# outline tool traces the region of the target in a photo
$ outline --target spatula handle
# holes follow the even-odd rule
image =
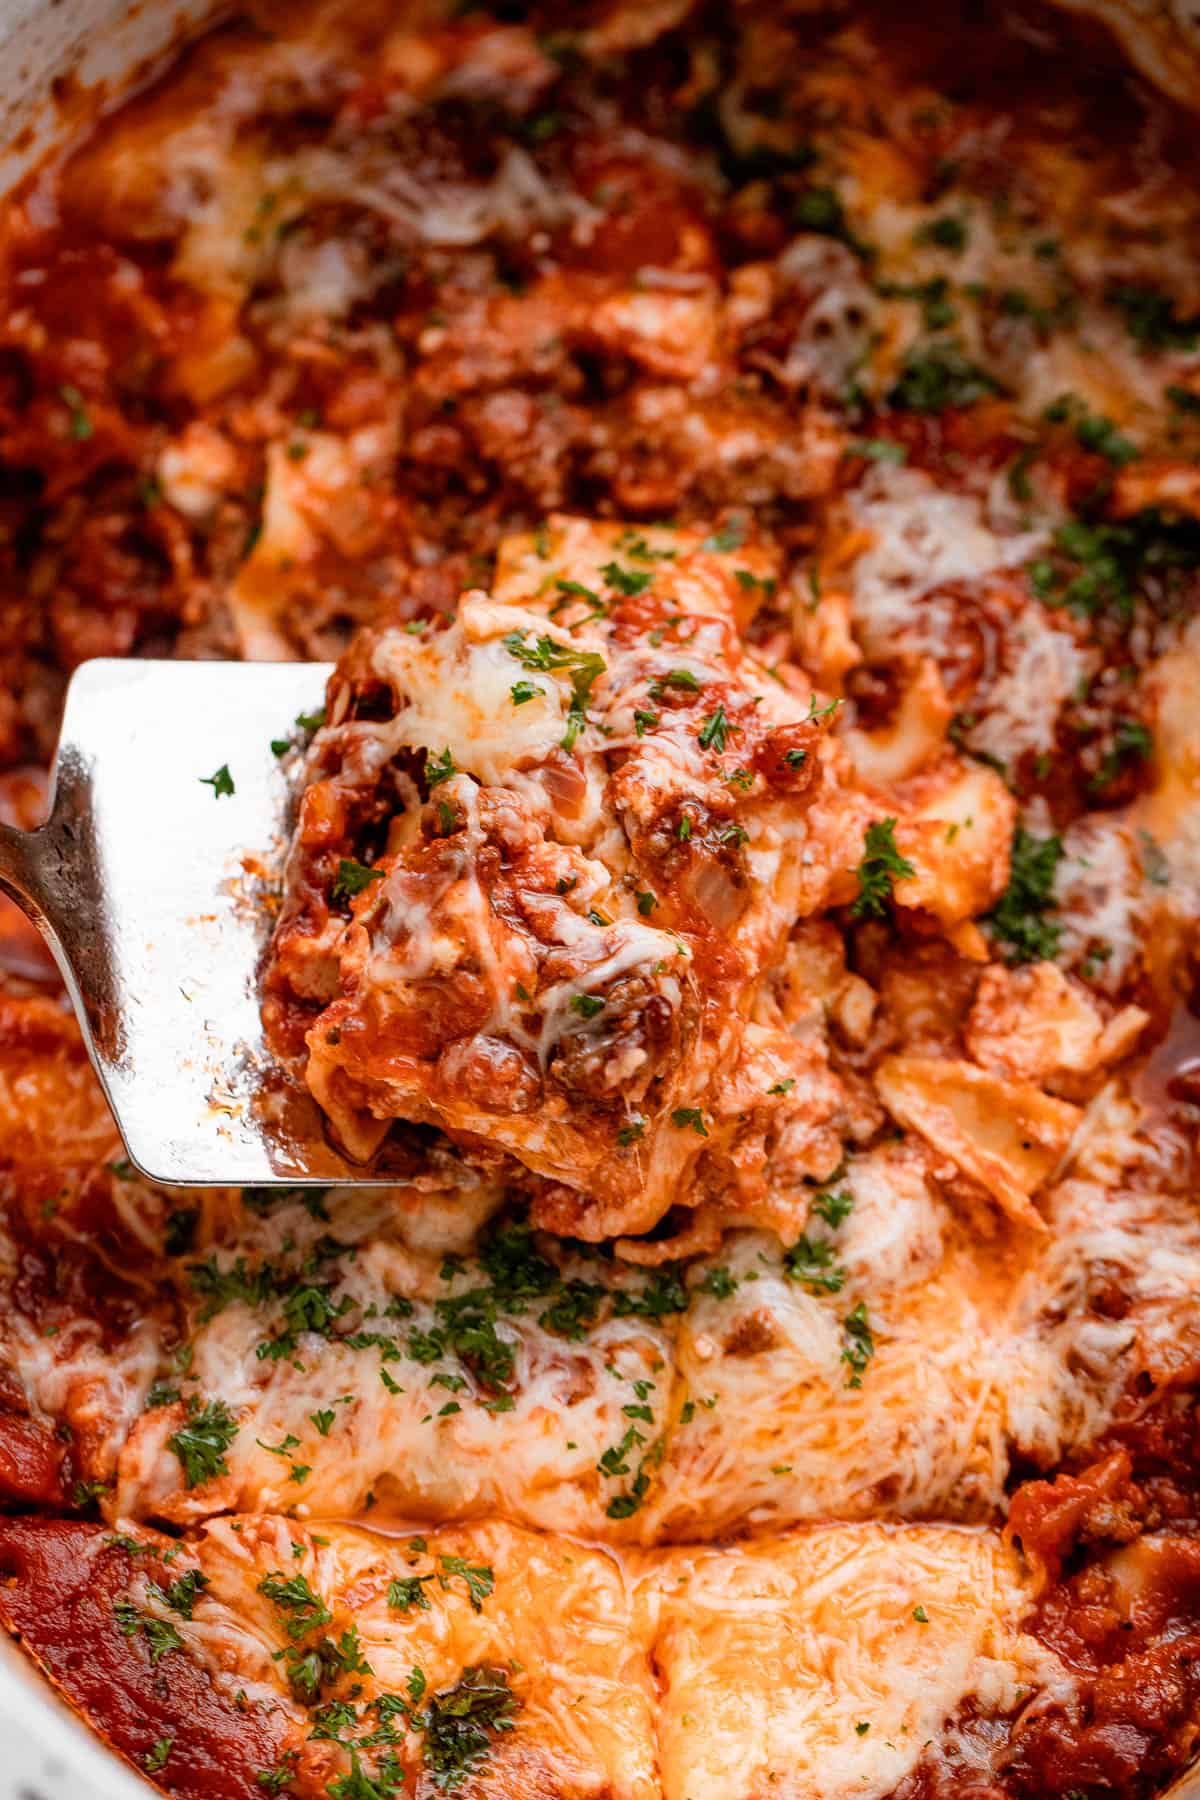
[[[0,889],[11,896],[41,930],[47,932],[51,929],[40,897],[41,885],[38,876],[35,842],[36,833],[23,832],[0,823]]]
[[[66,792],[60,784],[49,819],[34,832],[16,832],[11,824],[0,824],[0,892],[9,895],[42,934],[90,1044],[114,1032],[116,1015],[110,1000],[111,981],[104,932],[97,929],[103,897],[95,885],[91,862],[80,853],[91,823],[73,804],[68,782]]]
[[[70,891],[69,873],[63,867],[62,849],[54,824],[50,823],[33,832],[24,832],[0,823],[0,891],[9,895],[33,923],[47,944],[74,999],[76,995],[76,981],[56,922],[64,894]]]

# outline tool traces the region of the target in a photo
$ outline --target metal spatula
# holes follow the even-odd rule
[[[0,888],[12,895],[48,940],[76,1008],[92,1058],[132,1159],[149,1177],[167,1184],[261,1185],[386,1179],[345,1160],[326,1138],[316,1107],[273,1071],[260,1028],[255,976],[271,919],[262,902],[262,869],[281,854],[288,825],[289,788],[271,741],[287,739],[298,714],[319,711],[330,669],[326,665],[99,660],[84,664],[70,682],[55,770],[50,821],[31,834],[0,826]]]

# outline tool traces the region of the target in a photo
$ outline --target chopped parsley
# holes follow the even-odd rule
[[[506,635],[503,642],[508,653],[523,666],[531,670],[569,672],[571,681],[571,699],[568,710],[566,730],[560,746],[567,751],[573,750],[586,721],[586,707],[596,680],[607,668],[603,658],[596,652],[579,651],[542,633],[531,645],[518,631]]]
[[[198,1411],[193,1399],[190,1419],[167,1439],[167,1446],[177,1457],[183,1466],[186,1486],[190,1489],[229,1472],[225,1454],[236,1438],[238,1425],[227,1405],[222,1401],[211,1402]]]
[[[149,1584],[148,1591],[182,1617],[191,1620],[196,1597],[209,1585],[208,1578],[198,1569],[189,1569],[169,1584],[165,1590],[155,1583]]]
[[[625,1288],[616,1290],[613,1296],[613,1310],[616,1317],[637,1316],[659,1319],[669,1314],[685,1312],[688,1303],[687,1294],[679,1274],[675,1269],[667,1267],[655,1271],[640,1293]]]
[[[363,1769],[358,1749],[350,1745],[350,1769],[329,1783],[327,1790],[332,1800],[390,1800],[404,1784],[404,1768],[391,1752],[382,1759],[375,1777],[368,1775]],[[388,1741],[376,1735],[374,1741]]]
[[[431,1610],[431,1603],[425,1591],[425,1585],[435,1579],[432,1572],[427,1575],[396,1578],[389,1582],[387,1593],[387,1604],[389,1608],[405,1613],[414,1609],[424,1611]]]
[[[643,534],[625,530],[618,541],[618,548],[625,554],[638,560],[647,561],[674,560],[677,554],[675,548],[654,548]]]
[[[1061,927],[1046,915],[1054,910],[1053,885],[1063,850],[1062,840],[1056,835],[1039,839],[1018,826],[1013,837],[1009,884],[987,919],[995,933],[1007,947],[1011,963],[1052,959],[1057,952]]]
[[[638,1403],[622,1407],[623,1415],[633,1420],[617,1443],[604,1451],[597,1465],[597,1471],[607,1479],[623,1478],[633,1473],[633,1479],[625,1491],[613,1496],[606,1505],[606,1516],[615,1520],[631,1517],[642,1505],[649,1490],[648,1468],[657,1466],[663,1455],[663,1439],[657,1439],[641,1457],[634,1472],[630,1459],[634,1452],[647,1444],[646,1436],[638,1428],[638,1422],[653,1424],[653,1413],[644,1398],[654,1384],[634,1382],[635,1392],[641,1397]]]
[[[456,776],[458,771],[449,748],[445,747],[439,758],[427,753],[424,773],[428,787],[432,789]]]
[[[101,1481],[92,1480],[88,1481],[78,1480],[73,1484],[71,1496],[71,1505],[81,1510],[110,1492],[109,1485]]]
[[[776,578],[758,576],[749,569],[739,568],[734,573],[739,586],[747,593],[760,591],[769,598],[773,596],[777,587]]]
[[[69,434],[74,441],[81,442],[90,439],[94,433],[93,423],[87,411],[82,394],[75,386],[63,385],[58,389],[59,395],[70,411]]]
[[[1106,295],[1107,302],[1119,309],[1123,316],[1127,330],[1138,344],[1148,350],[1194,350],[1200,340],[1200,319],[1177,319],[1174,301],[1157,289],[1126,283],[1112,287]]]
[[[507,1672],[491,1665],[478,1665],[467,1668],[453,1687],[431,1697],[425,1717],[424,1767],[435,1788],[442,1792],[456,1791],[475,1773],[488,1756],[496,1733],[513,1730],[518,1702],[512,1693]]]
[[[709,1133],[705,1124],[702,1111],[697,1108],[676,1108],[671,1115],[672,1124],[680,1129],[691,1129],[702,1137],[707,1137]]]
[[[725,1266],[716,1266],[708,1269],[699,1283],[697,1291],[719,1300],[730,1298],[739,1286],[738,1280]]]
[[[260,1580],[257,1591],[270,1601],[283,1616],[288,1637],[295,1642],[313,1630],[331,1622],[332,1614],[301,1573],[286,1577],[279,1571],[272,1571]]]
[[[888,396],[891,404],[902,411],[941,412],[951,408],[964,408],[998,391],[997,383],[980,367],[968,359],[956,340],[947,339],[931,343],[925,348],[912,350],[903,362],[899,378]]]
[[[223,764],[212,776],[200,779],[201,784],[210,785],[213,789],[215,797],[221,797],[232,796],[235,792],[235,784],[227,764]]]
[[[812,186],[798,195],[793,208],[793,222],[798,228],[825,235],[841,237],[846,233],[846,222],[842,203],[835,189],[827,186]]]
[[[590,1020],[604,1010],[605,1002],[600,996],[584,993],[577,993],[571,997],[570,1005],[572,1010],[583,1019]]]
[[[726,716],[723,705],[718,705],[714,712],[706,718],[698,735],[700,746],[704,749],[714,749],[718,752],[725,751],[728,735],[738,728],[731,725]]]
[[[561,598],[550,608],[553,615],[564,609],[570,599],[579,599],[585,601],[592,609],[590,616],[603,616],[608,609],[597,592],[578,581],[571,579],[560,578],[554,583]]]
[[[824,1190],[815,1194],[810,1209],[834,1230],[848,1217],[854,1206],[854,1196],[847,1190],[838,1191]]]
[[[256,1775],[256,1783],[269,1793],[278,1794],[291,1783],[295,1775],[296,1751],[289,1751],[284,1753],[279,1763],[270,1768],[259,1770]]]
[[[893,440],[877,438],[873,439],[853,441],[846,446],[846,454],[870,461],[900,465],[906,463],[908,454],[906,446]]]
[[[189,1264],[187,1270],[192,1293],[204,1302],[197,1314],[198,1323],[206,1324],[228,1305],[240,1301],[251,1307],[257,1307],[273,1296],[276,1286],[276,1276],[271,1267],[265,1263],[252,1270],[241,1255],[227,1268],[222,1268],[215,1254],[203,1260]]]
[[[802,1284],[813,1294],[841,1292],[846,1280],[846,1271],[836,1260],[833,1246],[828,1240],[803,1234],[784,1254],[783,1269],[788,1278]]]
[[[968,227],[961,218],[947,214],[926,222],[914,234],[917,242],[956,252],[961,251],[968,241]]]
[[[868,825],[864,837],[865,854],[857,869],[859,893],[851,908],[851,916],[857,919],[886,917],[895,879],[911,878],[916,873],[913,865],[899,853],[894,840],[895,816]]]
[[[514,706],[522,706],[544,692],[538,685],[528,680],[522,680],[513,684],[510,689],[510,696]]]
[[[806,716],[806,722],[811,723],[823,722],[826,718],[831,718],[842,703],[840,698],[835,697],[822,705],[818,704],[815,692],[810,695],[808,710]]]
[[[191,1249],[199,1214],[196,1208],[181,1208],[173,1210],[167,1217],[164,1229],[164,1251],[169,1256],[180,1256],[188,1253]]]
[[[308,1705],[313,1705],[326,1687],[348,1674],[372,1674],[371,1665],[363,1658],[356,1627],[352,1626],[343,1631],[338,1641],[324,1635],[305,1649],[294,1640],[304,1634],[294,1630],[289,1622],[288,1629],[293,1642],[274,1655],[284,1661],[286,1674],[296,1698]]]
[[[746,532],[744,521],[739,519],[728,522],[704,540],[700,547],[703,552],[730,552],[741,548],[745,540]]]
[[[481,1611],[483,1602],[490,1596],[494,1589],[495,1582],[493,1569],[486,1565],[471,1565],[463,1558],[451,1555],[440,1555],[439,1560],[441,1567],[438,1577],[439,1585],[444,1589],[449,1588],[451,1577],[459,1578],[464,1582],[472,1609],[476,1612]]]
[[[860,1301],[843,1320],[844,1342],[840,1357],[850,1371],[846,1384],[849,1388],[856,1389],[862,1387],[862,1376],[875,1353],[875,1344],[864,1301]]]
[[[1141,864],[1144,876],[1153,886],[1162,887],[1169,885],[1170,879],[1170,865],[1169,860],[1161,847],[1150,832],[1140,827],[1138,834]]]
[[[352,859],[340,859],[332,888],[332,897],[335,901],[348,899],[362,892],[373,882],[383,879],[384,871],[370,867]]]
[[[1193,521],[1165,521],[1160,514],[1150,509],[1120,524],[1093,524],[1071,518],[1054,533],[1054,557],[1037,559],[1029,568],[1030,581],[1037,596],[1050,606],[1064,605],[1087,617],[1109,612],[1125,623],[1132,617],[1135,597],[1143,582],[1152,581],[1169,601],[1178,573],[1200,567],[1200,535]]]
[[[1072,423],[1079,448],[1101,455],[1120,469],[1138,456],[1137,447],[1101,412],[1091,412],[1070,394],[1063,394],[1060,400],[1053,401],[1042,415],[1054,425]]]
[[[1098,792],[1112,784],[1131,762],[1147,761],[1153,753],[1153,738],[1147,727],[1139,721],[1123,718],[1116,722],[1111,741],[1099,769],[1089,784],[1091,791]]]
[[[918,301],[922,308],[922,324],[927,331],[937,332],[954,323],[958,317],[958,310],[950,297],[950,286],[945,277],[940,276],[924,282],[910,283],[883,281],[877,282],[877,289],[885,297],[903,298]]]
[[[661,698],[665,689],[672,689],[688,692],[698,692],[703,685],[692,671],[682,668],[676,668],[657,678],[650,684],[650,696],[655,699]]]
[[[183,1640],[173,1625],[141,1612],[133,1602],[127,1599],[114,1602],[113,1612],[121,1633],[128,1638],[141,1634],[149,1654],[152,1665],[156,1665],[170,1650],[183,1650]]]
[[[284,1458],[288,1457],[291,1450],[299,1446],[300,1440],[294,1434],[288,1433],[279,1445],[274,1446],[267,1444],[264,1440],[256,1438],[258,1446],[271,1454]]]
[[[151,1749],[142,1756],[143,1766],[150,1772],[158,1772],[164,1768],[170,1755],[174,1740],[172,1736],[167,1735],[156,1740]]]
[[[613,560],[601,567],[600,572],[608,584],[619,592],[629,597],[637,596],[646,590],[654,580],[654,571],[634,571],[623,568]]]

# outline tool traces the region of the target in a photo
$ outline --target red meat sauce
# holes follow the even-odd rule
[[[142,1632],[124,1633],[116,1607],[127,1595],[135,1573],[164,1587],[175,1578],[170,1540],[135,1558],[99,1526],[62,1521],[0,1520],[0,1622],[22,1638],[48,1677],[96,1724],[106,1741],[140,1768],[164,1739],[169,1744],[171,1792],[180,1800],[251,1800],[265,1791],[259,1776],[282,1763],[289,1731],[282,1712],[247,1700],[243,1706],[217,1689],[208,1673],[188,1655],[172,1654],[157,1667]]]
[[[1167,1395],[1141,1410],[1130,1400],[1131,1417],[1091,1448],[1092,1460],[1077,1473],[1024,1482],[1013,1493],[1006,1532],[1042,1578],[1042,1592],[1026,1627],[1060,1658],[1077,1684],[1069,1705],[1036,1703],[1000,1718],[965,1708],[890,1800],[1057,1800],[1151,1795],[1192,1762],[1200,1735],[1195,1716],[1200,1700],[1200,1416],[1193,1389]]]
[[[555,507],[686,520],[752,499],[786,542],[803,543],[811,510],[833,473],[796,479],[779,447],[797,438],[796,398],[769,375],[772,319],[747,329],[713,391],[689,401],[713,432],[748,424],[766,446],[755,463],[725,472],[702,434],[696,448],[666,420],[649,432],[636,409],[640,395],[677,385],[669,370],[646,371],[588,331],[595,295],[649,265],[677,281],[711,274],[725,283],[741,264],[779,250],[804,169],[777,171],[761,193],[718,134],[690,46],[703,38],[728,56],[730,21],[704,7],[678,32],[609,66],[559,65],[536,47],[604,10],[540,6],[529,11],[530,60],[505,91],[447,100],[407,121],[385,111],[391,89],[373,54],[383,17],[365,8],[343,55],[299,94],[281,79],[258,95],[257,126],[275,147],[363,141],[386,126],[388,147],[415,178],[487,178],[511,144],[534,156],[549,188],[577,195],[599,214],[587,235],[553,226],[536,252],[523,235],[453,252],[415,242],[397,259],[370,213],[349,198],[320,203],[303,220],[308,239],[352,242],[372,265],[389,257],[397,266],[351,314],[351,342],[312,326],[281,342],[250,298],[238,315],[170,272],[177,225],[134,183],[112,187],[102,155],[109,136],[213,104],[224,94],[224,62],[262,30],[236,21],[192,51],[161,86],[106,124],[82,155],[36,177],[4,218],[0,330],[0,644],[0,761],[47,757],[52,744],[65,672],[94,654],[233,654],[237,646],[225,595],[256,526],[270,425],[312,415],[336,429],[400,416],[397,458],[371,498],[376,530],[366,551],[331,554],[287,610],[283,627],[301,655],[336,656],[357,624],[450,607],[502,533]],[[986,59],[962,57],[957,9],[940,6],[902,23],[884,9],[864,22],[878,40],[882,90],[945,79],[956,106],[918,124],[888,113],[888,128],[928,172],[929,198],[947,161],[968,168],[984,194],[1009,180],[1007,160],[985,146],[1058,132],[1116,162],[1139,124],[1117,61],[1096,32],[1059,21],[1054,28],[1100,69],[1062,106],[1062,58],[1030,58],[1014,34]],[[202,530],[154,492],[161,446],[192,420],[218,422],[241,456],[243,480]],[[1000,467],[1022,444],[1003,401],[936,416],[900,415],[874,423],[942,478],[969,462]],[[227,393],[189,389],[178,372],[235,330],[253,346],[253,369]],[[794,128],[821,121],[821,101],[792,70]],[[396,349],[388,369],[353,341],[367,326],[385,329]],[[466,55],[485,27],[470,16],[445,32],[447,55]],[[626,148],[636,129],[684,157]],[[806,42],[844,22],[804,18]],[[1169,130],[1154,151],[1167,164],[1179,152]],[[443,343],[430,342],[434,319],[446,320]]]
[[[622,361],[565,341],[539,356],[510,328],[533,270],[521,241],[474,252],[465,287],[457,272],[462,256],[413,247],[396,282],[385,282],[354,324],[380,323],[396,344],[393,373],[320,340],[276,346],[247,312],[240,320],[170,275],[171,226],[147,217],[138,196],[104,188],[104,163],[89,152],[37,177],[4,218],[0,362],[0,538],[1,758],[46,757],[53,740],[64,674],[88,656],[136,653],[232,654],[236,647],[222,595],[255,528],[266,428],[253,403],[271,391],[293,417],[318,416],[334,430],[403,412],[406,425],[393,487],[379,498],[390,554],[340,569],[343,586],[359,588],[319,631],[310,615],[293,621],[298,652],[328,657],[365,617],[452,604],[476,557],[485,557],[502,529],[562,502],[599,504],[637,450],[606,452],[613,474],[576,481],[560,465],[594,454],[592,413],[616,407],[630,376]],[[549,177],[585,194],[604,191],[608,210],[585,247],[558,232],[535,272],[546,293],[544,339],[570,323],[595,290],[648,260],[667,269],[718,269],[712,197],[649,158],[613,154],[583,116],[543,158]],[[155,459],[167,437],[191,419],[219,419],[245,457],[244,499],[227,503],[212,529],[201,532],[153,493]],[[487,176],[522,126],[492,104],[455,107],[394,130],[394,154],[418,178]],[[370,128],[373,106],[367,54],[334,71],[320,96],[262,95],[266,126],[281,146]],[[256,374],[234,392],[208,396],[180,386],[180,357],[236,328],[254,343]],[[194,51],[162,91],[138,102],[138,117],[198,105],[220,88],[222,50],[239,47],[246,29],[235,24]],[[447,348],[421,355],[415,347],[436,308],[448,314],[482,295],[496,326],[472,361]],[[364,240],[368,257],[382,255],[365,216],[345,206],[306,219],[310,235]],[[665,109],[677,71],[665,67],[649,96],[642,77],[609,99],[635,117]],[[529,456],[529,424],[551,398],[563,409],[560,423],[543,428]],[[436,545],[439,569],[429,570],[425,546]],[[629,435],[617,416],[608,438]],[[464,24],[460,53],[477,28]]]

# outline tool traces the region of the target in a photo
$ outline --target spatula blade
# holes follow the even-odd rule
[[[62,940],[59,960],[91,1040],[89,1048],[133,1162],[159,1183],[195,1185],[300,1184],[372,1178],[329,1145],[314,1105],[279,1081],[263,1043],[256,986],[259,961],[271,924],[271,877],[281,865],[290,801],[285,769],[270,746],[294,733],[297,714],[319,712],[329,671],[327,665],[96,660],[81,666],[67,692],[50,823],[28,840],[33,880]]]

